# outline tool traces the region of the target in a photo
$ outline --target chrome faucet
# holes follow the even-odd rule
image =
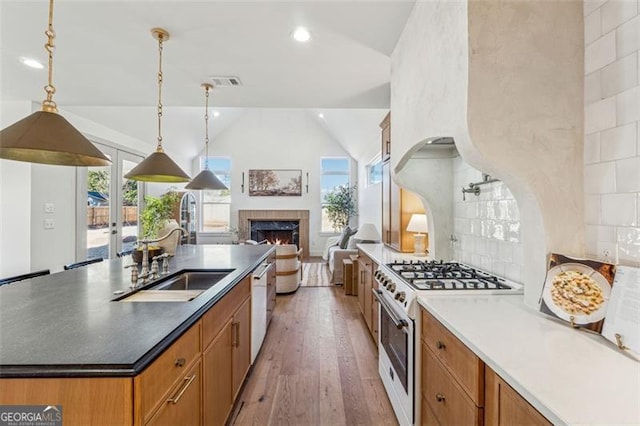
[[[180,231],[183,236],[188,236],[188,232],[182,227],[178,227],[173,229],[162,237],[154,240],[146,239],[138,240],[138,244],[142,246],[143,255],[142,264],[142,268],[139,275],[144,275],[149,273],[149,263],[148,248],[149,244],[158,242],[162,241],[166,239],[176,231]]]

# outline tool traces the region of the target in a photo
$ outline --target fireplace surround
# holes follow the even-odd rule
[[[298,223],[298,242],[296,243],[303,251],[302,256],[305,258],[309,257],[309,210],[238,210],[238,224],[240,241],[252,239],[251,231],[253,222],[278,222],[289,221]]]

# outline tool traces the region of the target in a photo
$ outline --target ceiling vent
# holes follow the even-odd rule
[[[211,76],[210,79],[215,87],[235,87],[243,85],[241,81],[237,76]]]

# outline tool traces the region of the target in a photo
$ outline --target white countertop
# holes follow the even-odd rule
[[[430,257],[426,256],[417,256],[412,253],[404,253],[396,251],[382,244],[357,244],[357,247],[379,264],[386,264],[391,262],[394,260],[434,260]]]
[[[611,343],[600,336],[573,329],[564,324],[552,320],[524,305],[521,295],[508,296],[496,295],[491,296],[462,295],[458,296],[418,296],[419,303],[439,320],[490,367],[554,424],[587,425],[640,424],[640,363],[623,354]]]

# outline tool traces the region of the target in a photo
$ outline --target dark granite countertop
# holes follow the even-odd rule
[[[183,270],[214,269],[236,269],[221,281],[190,302],[137,302],[133,303],[112,301],[116,290],[130,291],[130,272],[120,259],[109,260],[73,270],[61,272],[0,287],[0,377],[132,376],[139,373],[244,277],[263,262],[274,246],[228,245],[187,245],[178,247],[177,255],[170,260],[170,274]]]

